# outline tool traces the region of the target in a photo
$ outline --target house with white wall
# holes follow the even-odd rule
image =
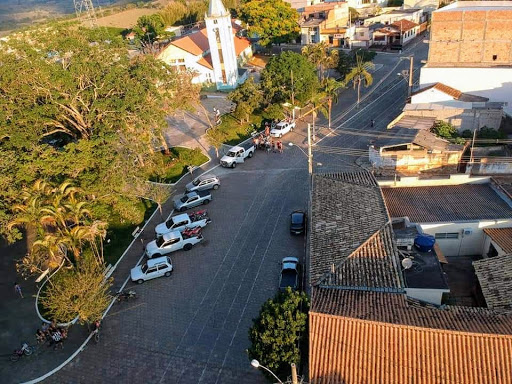
[[[467,130],[473,131],[485,127],[498,130],[502,121],[504,103],[494,102],[489,102],[488,98],[467,93],[465,93],[439,82],[426,86],[412,93],[410,103],[406,104],[403,110],[406,116],[428,117],[447,122],[454,126],[460,132]]]
[[[417,177],[403,177],[396,181],[379,181],[387,208],[392,218],[407,218],[411,222],[417,224],[423,232],[434,236],[438,245],[445,256],[455,256],[478,255],[482,254],[487,236],[483,229],[512,227],[512,201],[489,176],[451,175],[449,179],[444,178],[436,179],[421,179]]]
[[[437,10],[432,13],[428,60],[420,73],[420,88],[440,82],[460,91],[487,98],[492,102],[505,102],[504,112],[512,116],[512,51],[509,46],[512,39],[512,1],[459,1]]]

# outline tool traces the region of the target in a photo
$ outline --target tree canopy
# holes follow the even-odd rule
[[[21,192],[40,178],[55,185],[69,179],[95,202],[89,207],[96,217],[107,221],[113,212],[126,221],[141,221],[141,213],[134,208],[137,197],[125,194],[134,179],[145,179],[151,167],[154,148],[165,141],[162,129],[167,126],[165,116],[178,108],[182,108],[198,94],[185,77],[178,77],[174,70],[150,55],[141,55],[130,59],[120,37],[106,36],[103,29],[92,30],[68,25],[58,25],[11,35],[8,41],[0,43],[0,95],[0,232],[13,240],[20,237],[20,233],[6,225],[15,216],[12,207],[23,202]]]
[[[298,23],[299,15],[297,11],[291,7],[289,3],[282,0],[250,0],[241,6],[240,11],[240,17],[247,25],[250,36],[254,36],[259,37],[259,44],[266,47],[280,43],[288,42],[296,38],[300,31]]]
[[[285,292],[280,292],[274,299],[270,299],[263,305],[258,318],[253,320],[253,325],[249,332],[249,337],[252,343],[249,349],[249,357],[258,361],[281,377],[286,377],[289,373],[290,363],[300,363],[300,346],[303,340],[301,338],[306,332],[309,301],[305,293],[301,292],[294,292],[288,287]]]
[[[158,37],[166,34],[164,20],[160,14],[157,13],[152,15],[144,15],[140,17],[137,21],[137,25],[133,29],[139,39],[140,40],[147,43],[151,43],[155,41]]]
[[[272,57],[261,74],[261,85],[265,99],[269,103],[280,103],[294,101],[297,105],[307,103],[314,93],[319,87],[319,82],[315,72],[316,67],[300,54],[290,51],[286,51],[279,55]]]

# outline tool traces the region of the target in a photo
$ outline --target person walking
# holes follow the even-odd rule
[[[371,121],[371,127],[372,129],[375,125],[375,121],[373,118]]]
[[[15,281],[14,286],[15,292],[20,295],[21,298],[24,298],[24,295],[23,297],[21,286],[16,282]]]
[[[283,145],[281,141],[278,141],[277,143],[277,147],[280,154],[284,153],[283,152]]]

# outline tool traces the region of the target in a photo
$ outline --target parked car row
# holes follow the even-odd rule
[[[173,270],[172,261],[168,254],[181,250],[187,251],[203,240],[202,229],[212,222],[206,210],[201,210],[190,214],[182,213],[171,217],[163,223],[158,224],[155,228],[155,239],[147,244],[145,250],[146,261],[131,270],[131,280],[140,284],[147,280],[163,276],[170,276]],[[214,175],[209,174],[200,176],[187,185],[185,193],[174,201],[174,207],[176,211],[183,212],[189,208],[208,203],[213,199],[209,190],[220,188],[220,179]]]
[[[299,289],[300,264],[298,258],[292,256],[283,258],[281,262],[281,270],[279,282],[279,290],[284,291],[289,287],[293,290]],[[294,210],[290,216],[290,233],[293,235],[303,235],[306,233],[307,221],[307,216],[305,212],[300,210]]]

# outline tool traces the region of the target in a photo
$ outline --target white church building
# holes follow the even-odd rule
[[[195,73],[192,83],[210,83],[215,84],[218,90],[225,90],[234,89],[239,84],[245,81],[247,77],[247,71],[241,67],[252,55],[252,48],[249,39],[236,36],[236,32],[241,28],[232,21],[230,13],[224,7],[221,0],[210,0],[209,9],[205,17],[206,27],[196,32],[172,41],[159,53],[158,58],[170,65],[176,67],[180,70],[187,70]]]

